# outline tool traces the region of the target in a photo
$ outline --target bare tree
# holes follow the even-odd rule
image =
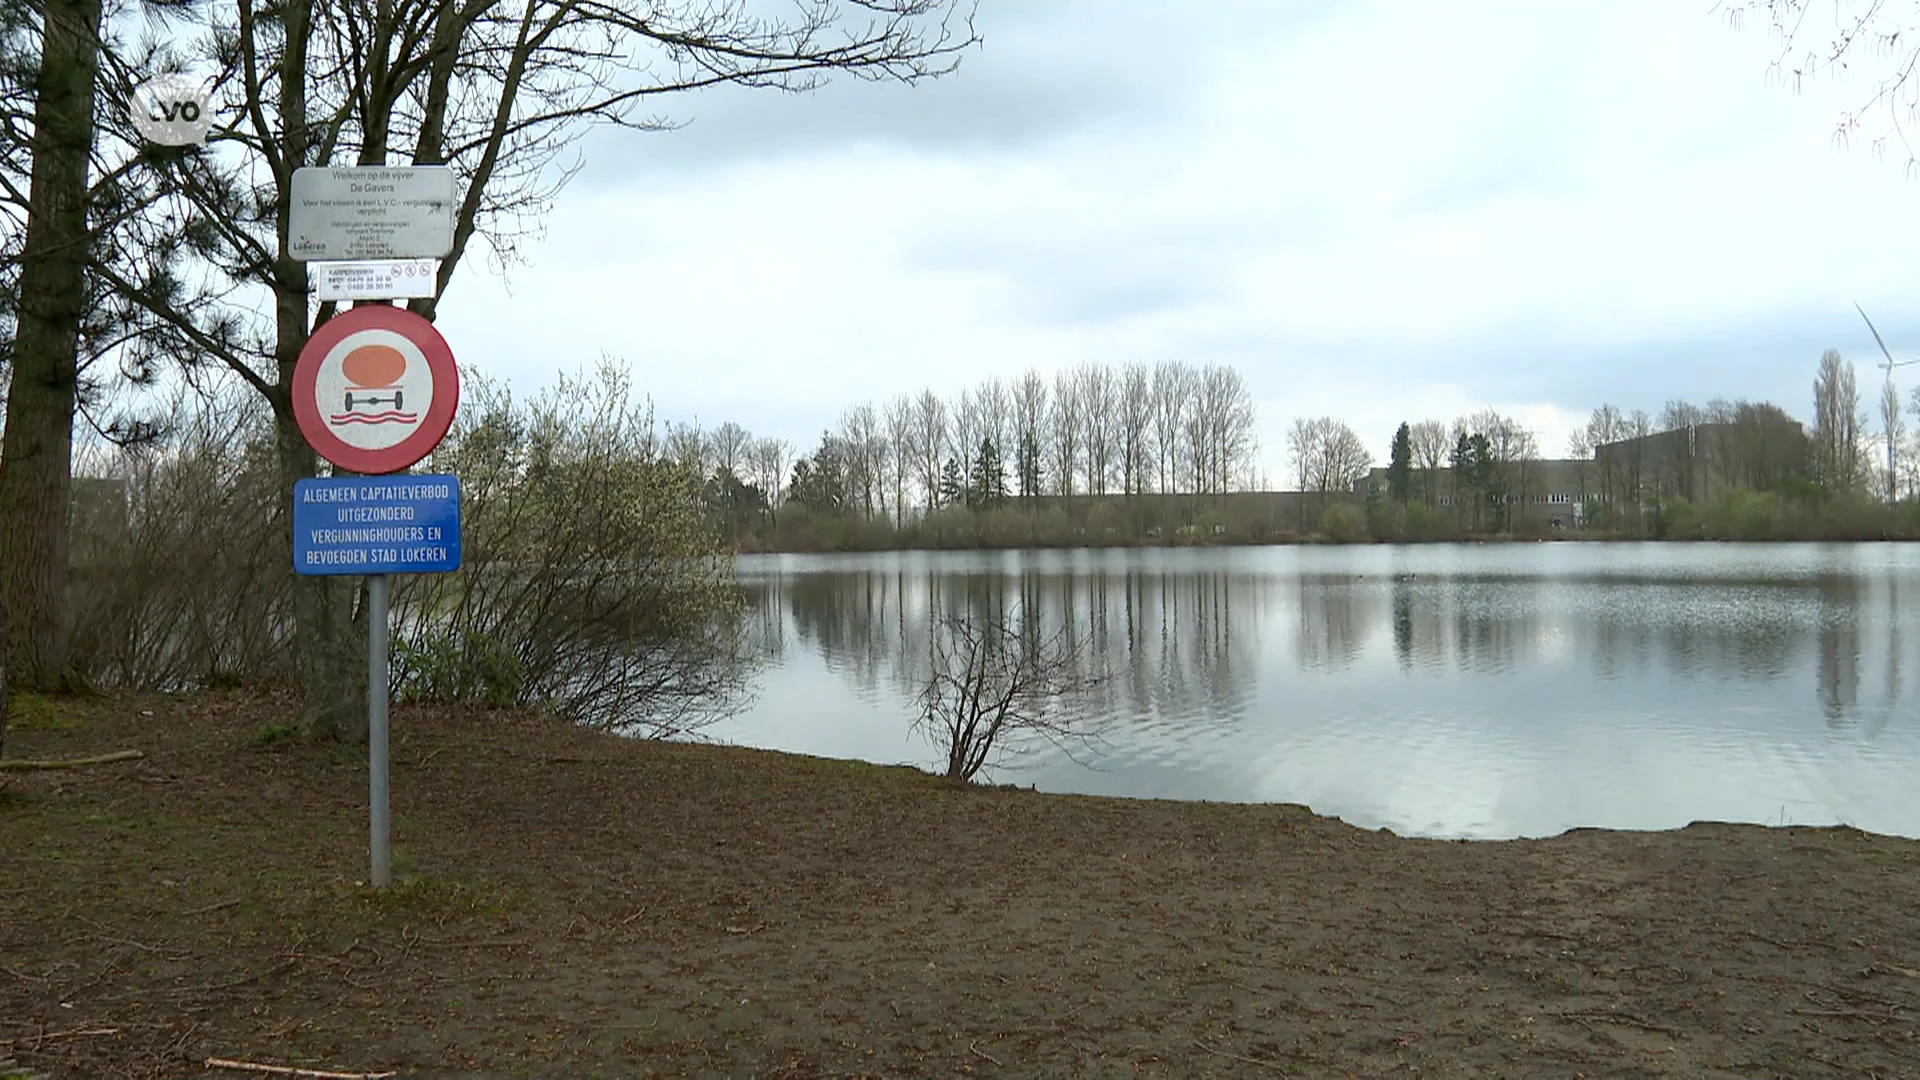
[[[1829,349],[1822,356],[1814,384],[1814,427],[1813,434],[1816,472],[1821,483],[1832,493],[1855,491],[1860,481],[1860,433],[1864,423],[1853,366],[1845,362],[1838,351]]]
[[[988,378],[978,388],[974,398],[980,414],[981,434],[992,443],[997,454],[1003,459],[1010,458],[1012,433],[1015,426],[1011,395],[1006,385],[999,378]]]
[[[1325,416],[1316,422],[1319,430],[1318,456],[1311,482],[1314,490],[1324,493],[1353,491],[1358,483],[1368,475],[1373,460],[1363,441],[1346,422]]]
[[[1915,433],[1906,450],[1909,459],[1910,497],[1920,498],[1920,423],[1916,423]],[[1916,387],[1909,393],[1908,412],[1916,421],[1920,422],[1920,387]]]
[[[1238,371],[1225,365],[1209,365],[1200,373],[1198,390],[1192,407],[1205,429],[1205,448],[1204,487],[1209,492],[1222,493],[1230,489],[1233,478],[1255,450],[1254,427],[1257,419],[1252,399]]]
[[[1451,448],[1446,425],[1443,421],[1428,420],[1412,425],[1410,432],[1410,444],[1414,466],[1423,474],[1427,505],[1436,506],[1438,501],[1440,470],[1446,462]]]
[[[1121,434],[1123,490],[1129,496],[1139,495],[1147,490],[1151,427],[1154,415],[1150,369],[1143,363],[1130,363],[1123,370],[1121,380],[1120,424]]]
[[[1078,468],[1083,444],[1082,416],[1079,401],[1080,385],[1072,370],[1064,368],[1056,372],[1050,414],[1053,460],[1059,495],[1069,498],[1073,493],[1074,472]]]
[[[1705,422],[1705,411],[1698,406],[1680,399],[1670,399],[1664,404],[1658,423],[1660,430],[1665,431],[1679,430]]]
[[[1577,434],[1581,443],[1585,445],[1596,460],[1601,498],[1609,501],[1617,496],[1614,455],[1600,455],[1600,449],[1626,437],[1626,417],[1616,405],[1603,404],[1592,410],[1586,423]]]
[[[1767,71],[1768,78],[1797,92],[1808,78],[1825,73],[1873,71],[1871,85],[1862,91],[1859,106],[1841,112],[1832,135],[1836,144],[1846,146],[1863,137],[1877,154],[1896,144],[1906,153],[1909,169],[1920,160],[1914,153],[1909,127],[1920,104],[1920,80],[1915,80],[1916,64],[1920,62],[1920,13],[1913,5],[1885,0],[1833,0],[1816,5],[1812,0],[1729,0],[1716,6],[1737,30],[1751,18],[1765,26],[1779,48]],[[1873,123],[1874,130],[1868,132],[1869,115],[1884,112],[1884,119]],[[1822,17],[1809,21],[1805,16],[1818,6]],[[1825,35],[1825,40],[1808,40],[1809,35]]]
[[[1180,361],[1168,360],[1159,362],[1154,368],[1152,393],[1154,406],[1153,430],[1159,468],[1159,489],[1166,494],[1176,492],[1182,434],[1182,423],[1194,391],[1194,380],[1192,370]]]
[[[696,420],[685,423],[667,423],[664,444],[666,455],[702,476],[707,475],[709,471],[711,444]]]
[[[1646,490],[1647,438],[1656,431],[1652,418],[1643,409],[1635,409],[1625,417],[1619,432],[1621,441],[1627,443],[1622,477],[1622,500],[1631,506],[1636,522],[1641,521],[1645,506]]]
[[[931,643],[931,672],[921,690],[918,726],[945,754],[944,775],[955,782],[972,782],[984,771],[1002,766],[1041,743],[1073,756],[1096,747],[1103,721],[1063,706],[1063,701],[1094,687],[1101,679],[1081,674],[1080,650],[1066,627],[1044,636],[1036,619],[1021,609],[1003,616],[953,616],[942,621]]]
[[[947,452],[957,463],[962,489],[966,488],[971,481],[973,463],[985,426],[984,412],[977,393],[971,389],[962,389],[953,399],[948,411],[951,421],[951,443]]]
[[[1585,430],[1588,440],[1596,450],[1600,447],[1629,437],[1629,420],[1616,405],[1602,404],[1593,410],[1585,426]]]
[[[927,508],[931,511],[939,506],[940,471],[948,440],[949,425],[947,408],[943,400],[930,388],[920,394],[915,402],[912,438],[917,473],[923,487]]]
[[[847,453],[848,480],[850,489],[857,494],[863,516],[869,520],[875,515],[875,493],[881,493],[884,500],[885,455],[886,445],[878,414],[870,402],[862,402],[850,408],[842,415],[839,435]]]
[[[751,435],[740,424],[726,420],[709,435],[709,457],[714,466],[738,477],[745,468],[745,459],[752,441]]]
[[[1288,433],[1288,445],[1289,455],[1294,464],[1296,490],[1303,492],[1311,490],[1310,485],[1319,453],[1318,445],[1321,435],[1318,423],[1312,419],[1301,417],[1295,419]]]
[[[1899,500],[1901,466],[1901,451],[1905,435],[1905,427],[1900,398],[1890,378],[1884,383],[1880,403],[1883,438],[1887,446],[1886,498],[1890,504]]]
[[[913,472],[915,459],[914,442],[915,408],[911,396],[902,394],[889,401],[884,410],[884,429],[888,447],[889,476],[893,492],[894,519],[896,526],[903,526],[907,523],[906,488]]]
[[[1371,455],[1358,435],[1344,422],[1331,417],[1296,419],[1289,432],[1288,443],[1300,490],[1320,494],[1319,505],[1324,510],[1332,493],[1350,493],[1368,473],[1372,465]]]
[[[750,452],[756,483],[763,489],[770,514],[775,516],[776,524],[778,510],[783,498],[788,451],[788,444],[783,440],[771,437],[765,437],[753,441]]]
[[[1028,370],[1016,381],[1012,393],[1015,419],[1016,463],[1023,454],[1031,454],[1035,457],[1034,466],[1044,457],[1043,448],[1047,445],[1048,391],[1044,377],[1038,371]],[[1037,489],[1027,493],[1038,495]]]
[[[1115,382],[1111,370],[1101,364],[1088,362],[1076,369],[1073,376],[1077,386],[1076,399],[1080,414],[1080,429],[1085,444],[1082,458],[1087,494],[1097,496],[1107,494],[1112,475],[1119,424],[1115,411],[1117,400]]]
[[[1186,469],[1186,487],[1188,492],[1196,496],[1208,492],[1211,425],[1199,389],[1200,383],[1196,373],[1193,383],[1194,391],[1181,421],[1182,443],[1182,459]]]
[[[1766,490],[1785,480],[1807,478],[1811,467],[1809,439],[1801,424],[1776,405],[1741,401],[1734,404],[1730,432],[1716,447],[1720,466],[1728,482],[1754,490]]]

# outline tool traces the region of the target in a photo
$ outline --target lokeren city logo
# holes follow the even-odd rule
[[[212,123],[210,97],[204,82],[182,74],[167,74],[155,77],[139,85],[133,93],[129,108],[131,122],[141,135],[153,143],[169,146],[205,145]]]

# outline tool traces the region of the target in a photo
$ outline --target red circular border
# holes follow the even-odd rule
[[[401,472],[425,457],[443,439],[450,428],[458,404],[459,377],[451,350],[432,322],[404,308],[381,304],[369,304],[338,313],[314,331],[296,361],[292,384],[292,404],[296,422],[310,445],[325,459],[346,470],[367,475],[381,475]],[[425,417],[413,434],[395,446],[380,451],[354,447],[337,437],[324,423],[317,399],[317,375],[324,356],[349,335],[369,328],[398,332],[422,352],[433,378],[433,398]]]

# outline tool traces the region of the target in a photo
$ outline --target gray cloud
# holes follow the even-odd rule
[[[625,355],[668,413],[810,439],[847,404],[1027,367],[1170,357],[1236,366],[1262,401],[1268,464],[1281,473],[1279,438],[1294,411],[1348,415],[1381,453],[1393,423],[1495,404],[1556,424],[1605,402],[1657,412],[1665,399],[1764,398],[1804,418],[1819,353],[1834,346],[1857,364],[1863,397],[1879,390],[1878,351],[1849,304],[1859,298],[1901,356],[1920,356],[1914,273],[1900,240],[1920,228],[1920,204],[1893,164],[1824,151],[1828,117],[1816,87],[1799,97],[1763,88],[1764,48],[1660,1],[1422,7],[1358,0],[1337,5],[986,0],[979,17],[986,43],[954,77],[915,87],[840,81],[807,95],[721,90],[666,103],[689,128],[669,134],[600,133],[587,144],[587,170],[562,200],[517,306],[461,283],[444,317],[471,321],[474,358],[543,380],[556,353]],[[528,311],[556,314],[557,329],[538,331]],[[1543,449],[1557,453],[1563,432],[1542,432]]]
[[[728,86],[662,100],[659,117],[682,127],[652,136],[604,129],[590,134],[585,147],[591,166],[578,181],[584,186],[616,186],[648,173],[694,171],[868,144],[970,156],[1012,155],[1040,148],[1074,132],[1105,128],[1147,131],[1188,109],[1188,97],[1223,51],[1250,48],[1261,38],[1323,19],[1327,5],[1290,5],[1278,13],[1255,0],[1231,0],[1193,9],[1167,4],[1126,5],[1103,0],[1002,3],[986,0],[975,21],[983,43],[963,56],[957,73],[912,85],[836,76],[804,94]]]

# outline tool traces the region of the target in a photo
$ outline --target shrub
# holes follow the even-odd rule
[[[104,687],[167,690],[271,678],[290,673],[292,582],[291,558],[267,409],[251,390],[229,387],[205,398],[185,389],[173,398],[160,423],[164,437],[113,452],[84,454],[77,472],[72,520],[73,547],[71,663],[85,682]]]
[[[943,757],[943,776],[967,784],[995,766],[1003,766],[1041,741],[1077,760],[1076,752],[1094,747],[1107,720],[1060,707],[1062,699],[1090,690],[1104,678],[1081,674],[1084,647],[1063,626],[1048,635],[1024,607],[995,616],[954,615],[939,621],[929,645],[929,672],[922,684],[917,728],[932,740]]]
[[[395,698],[402,701],[429,701],[452,704],[483,704],[499,708],[517,703],[527,680],[518,656],[504,643],[485,634],[470,630],[458,633],[424,634],[414,640],[396,636],[392,643],[390,684]]]
[[[1361,507],[1348,503],[1337,503],[1327,507],[1321,515],[1320,530],[1323,535],[1336,543],[1352,543],[1364,541],[1367,535],[1367,523],[1365,511]]]
[[[423,468],[462,477],[462,566],[456,573],[396,577],[393,598],[393,622],[405,629],[400,686],[409,694],[545,706],[576,722],[650,737],[683,734],[726,713],[743,693],[749,666],[732,558],[703,504],[704,483],[694,464],[668,456],[656,434],[650,406],[633,402],[625,373],[608,362],[589,377],[563,376],[555,387],[525,404],[481,378],[464,385],[461,419]]]
[[[1442,534],[1448,525],[1444,516],[1436,512],[1423,501],[1416,500],[1408,503],[1405,508],[1401,524],[1404,537],[1413,540],[1431,540]]]
[[[1697,540],[1703,538],[1704,517],[1697,504],[1689,500],[1676,498],[1662,501],[1659,508],[1658,525],[1660,538],[1675,540]]]
[[[1370,499],[1366,508],[1367,534],[1374,540],[1396,542],[1404,541],[1409,536],[1408,523],[1411,507],[1390,500]]]

